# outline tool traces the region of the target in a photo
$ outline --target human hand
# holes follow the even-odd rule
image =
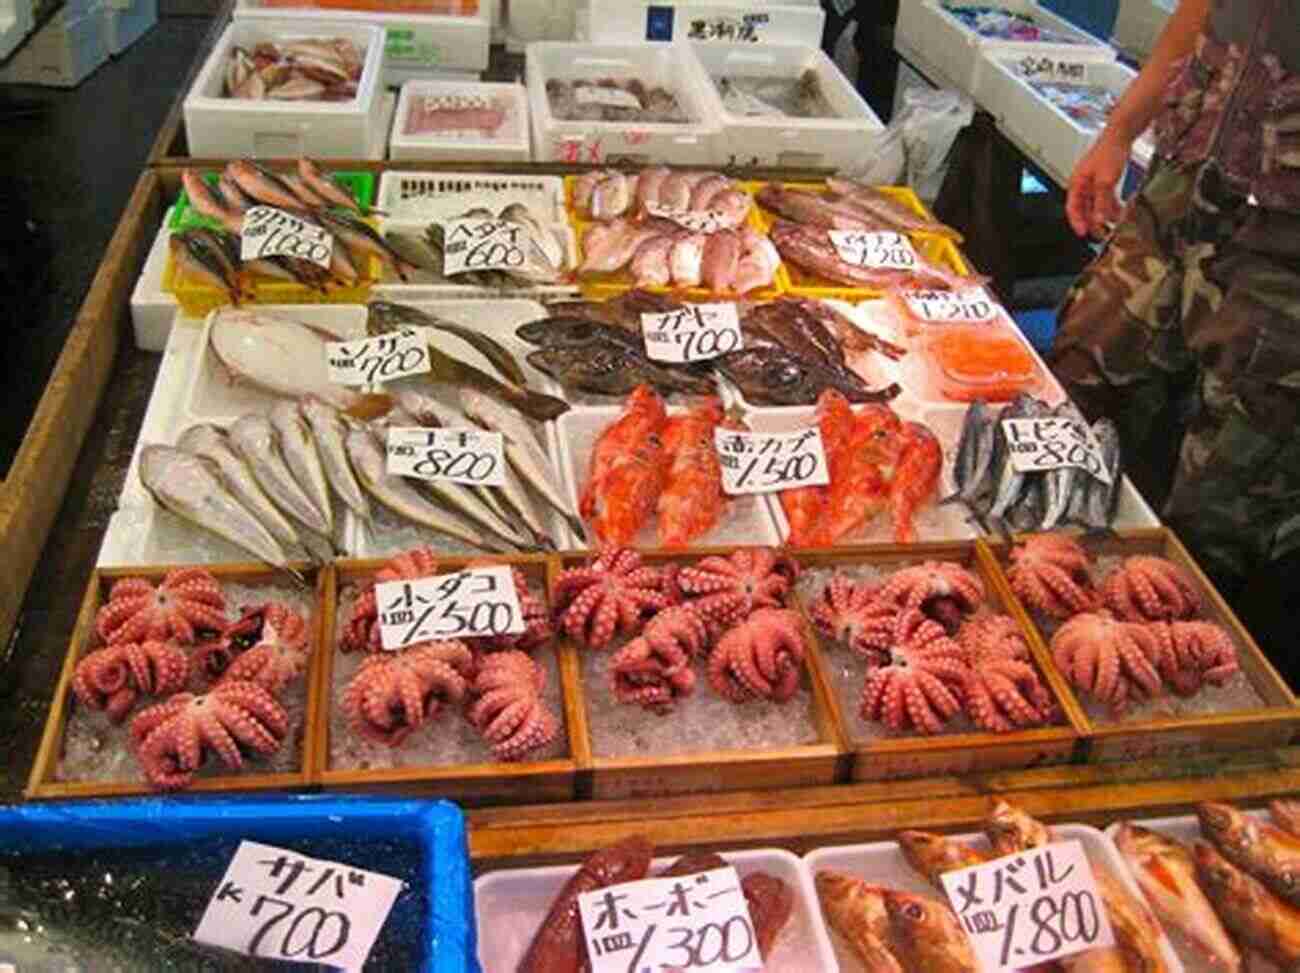
[[[1076,165],[1069,183],[1066,210],[1070,225],[1078,236],[1103,237],[1109,224],[1117,218],[1121,207],[1116,198],[1116,188],[1123,175],[1130,156],[1131,143],[1106,130]]]

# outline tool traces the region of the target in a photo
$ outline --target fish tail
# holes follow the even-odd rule
[[[536,391],[520,389],[517,397],[520,408],[539,421],[546,421],[555,419],[567,412],[570,408],[569,404],[561,399]]]
[[[360,395],[359,400],[345,410],[344,414],[363,421],[368,421],[383,415],[390,411],[394,406],[394,400],[390,395],[378,393]]]

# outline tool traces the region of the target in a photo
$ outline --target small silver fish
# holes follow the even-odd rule
[[[287,514],[322,537],[330,537],[332,533],[330,526],[323,518],[289,469],[282,454],[275,429],[265,416],[250,414],[239,418],[229,429],[230,442],[248,464],[259,484],[271,499]]]
[[[308,395],[300,402],[300,409],[303,417],[309,425],[317,447],[321,463],[327,480],[347,506],[363,520],[369,520],[371,515],[368,501],[348,462],[344,443],[347,427],[340,411],[314,396]]]
[[[282,399],[272,406],[268,418],[277,435],[281,453],[290,471],[317,512],[328,526],[327,536],[333,536],[335,524],[327,479],[310,426],[303,417],[296,402]]]
[[[953,468],[953,477],[956,488],[955,493],[939,502],[973,501],[986,490],[994,450],[995,430],[988,406],[983,400],[975,400],[968,409],[964,418]]]
[[[1046,531],[1054,529],[1068,514],[1070,502],[1076,492],[1085,489],[1090,475],[1078,467],[1064,467],[1043,473],[1042,479],[1045,498],[1045,508],[1043,518],[1037,528]],[[1086,420],[1073,402],[1067,398],[1051,411],[1053,416],[1072,419],[1086,425]]]
[[[996,420],[999,437],[1003,440],[1002,456],[1003,460],[996,486],[993,504],[987,515],[994,520],[1004,520],[1008,514],[1021,498],[1029,482],[1027,475],[1016,471],[1011,461],[1002,430],[1002,421],[1011,418],[1032,418],[1046,415],[1049,410],[1042,402],[1026,394],[1022,394],[1000,412]]]

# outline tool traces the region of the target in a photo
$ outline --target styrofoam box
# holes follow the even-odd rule
[[[1061,185],[1068,184],[1073,168],[1101,131],[1085,128],[1032,87],[1018,63],[1018,58],[1000,52],[984,56],[985,63],[980,79],[977,101],[994,116],[1004,134]],[[1085,64],[1085,75],[1078,83],[1106,88],[1118,97],[1137,75],[1132,69],[1113,60],[1093,60],[1085,53],[1075,58]]]
[[[686,43],[592,44],[540,43],[527,45],[526,66],[533,135],[533,158],[538,161],[628,162],[663,162],[685,164],[710,164],[717,159],[722,125],[706,93],[710,82]],[[647,86],[661,86],[672,92],[693,122],[682,124],[558,120],[552,113],[546,90],[547,79],[575,80],[609,78],[635,78]]]
[[[825,53],[818,47],[809,45],[696,43],[691,46],[711,81],[707,91],[722,122],[721,154],[730,165],[801,166],[836,168],[851,164],[862,156],[866,133],[881,132],[885,126]],[[821,94],[835,114],[836,118],[804,118],[737,115],[728,111],[715,82],[724,77],[780,78],[796,81],[810,71],[815,75]]]
[[[183,105],[189,148],[194,157],[234,157],[255,158],[308,156],[318,158],[366,158],[383,124],[380,72],[383,55],[384,32],[375,27],[329,18],[278,18],[236,19],[226,28],[202,68]],[[349,102],[253,100],[222,97],[223,78],[230,50],[237,45],[248,49],[262,41],[281,43],[298,38],[344,37],[365,49],[365,60],[356,98]],[[379,133],[381,144],[387,133]]]
[[[130,46],[156,25],[158,18],[158,0],[106,0],[105,11],[106,44],[111,55],[116,56],[122,53]]]
[[[166,347],[178,306],[174,296],[163,290],[163,278],[168,257],[170,233],[166,214],[133,290],[130,302],[130,312],[137,347],[145,351],[162,352]]]
[[[790,0],[774,3],[751,0],[719,0],[665,4],[624,0],[591,0],[587,30],[589,39],[596,42],[715,40],[741,40],[734,32],[750,29],[755,42],[820,45],[826,14],[818,0]],[[714,25],[723,26],[720,33]]]
[[[978,100],[980,75],[983,69],[982,54],[1026,55],[1078,58],[1089,47],[1113,59],[1114,51],[1098,39],[1032,0],[1006,0],[998,5],[1003,9],[1030,14],[1040,26],[1060,32],[1077,39],[1079,43],[1062,44],[1034,42],[1012,42],[983,38],[944,9],[941,0],[902,0],[895,32],[895,48],[935,82],[966,92]]]
[[[575,864],[488,872],[474,882],[476,928],[480,931],[478,958],[484,970],[494,973],[516,969],[555,897],[579,865]],[[829,973],[836,968],[827,931],[822,920],[809,873],[798,858],[784,849],[756,849],[719,853],[743,877],[760,870],[784,881],[794,891],[795,901],[790,922],[781,933],[763,967],[765,973]],[[654,859],[650,877],[677,859],[665,857]]]
[[[0,0],[0,58],[6,57],[30,32],[33,22],[33,0]]]
[[[411,81],[402,85],[389,147],[389,157],[395,160],[424,159],[428,160],[527,161],[531,158],[529,115],[527,93],[522,84],[440,81]],[[406,130],[411,111],[422,97],[478,96],[501,105],[506,113],[501,129],[488,136],[478,131],[410,133]]]
[[[475,206],[486,206],[497,211],[512,203],[522,203],[544,220],[557,223],[566,221],[563,180],[559,177],[530,174],[496,175],[477,172],[429,172],[388,170],[381,175],[375,208],[385,213],[389,219],[404,221],[431,221],[452,218]]]
[[[805,855],[804,861],[810,880],[814,882],[817,873],[824,869],[845,873],[881,885],[940,898],[944,896],[912,869],[895,841],[817,849]],[[1105,867],[1140,901],[1145,901],[1136,883],[1124,865],[1122,857],[1109,839],[1101,832],[1089,826],[1076,824],[1062,824],[1051,827],[1053,840],[1077,840],[1081,842],[1094,868]],[[863,967],[840,937],[832,933],[830,937],[837,965],[823,968],[848,973],[859,973]],[[1162,937],[1160,948],[1170,973],[1181,973],[1184,969],[1167,937]],[[965,842],[985,852],[989,851],[987,839],[981,834],[954,835],[954,840]]]
[[[1118,49],[1141,61],[1146,60],[1166,22],[1172,13],[1174,3],[1157,0],[1120,0],[1116,21],[1112,29],[1111,42]]]
[[[104,23],[105,11],[96,5],[78,16],[73,8],[65,8],[59,11],[31,37],[0,72],[0,83],[22,83],[56,87],[74,87],[109,59],[109,52],[106,42]]]

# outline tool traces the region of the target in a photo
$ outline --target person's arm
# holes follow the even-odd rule
[[[1075,167],[1068,187],[1067,214],[1071,226],[1078,236],[1102,235],[1107,224],[1115,219],[1119,209],[1115,191],[1131,153],[1133,143],[1146,129],[1159,110],[1165,89],[1171,81],[1175,62],[1191,51],[1208,18],[1211,0],[1181,0],[1161,33],[1148,60],[1111,113],[1102,133]]]

